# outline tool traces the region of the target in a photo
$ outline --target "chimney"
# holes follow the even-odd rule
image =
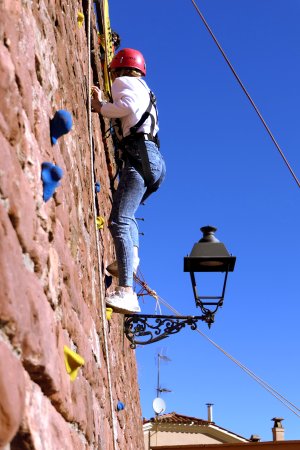
[[[250,440],[252,442],[260,442],[261,438],[259,435],[251,435]]]
[[[207,421],[211,423],[213,423],[213,417],[212,408],[213,404],[209,403],[205,404],[207,405],[207,409],[208,417]]]
[[[274,417],[272,420],[274,421],[274,425],[272,429],[273,437],[273,441],[283,441],[284,439],[284,429],[281,422],[285,419],[282,418]]]

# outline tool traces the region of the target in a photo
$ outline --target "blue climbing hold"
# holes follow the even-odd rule
[[[105,284],[107,290],[111,285],[112,283],[112,276],[105,275]]]
[[[119,411],[124,410],[125,406],[120,400],[117,405],[117,410]]]
[[[95,185],[95,192],[98,193],[99,193],[101,189],[100,182],[96,182]]]
[[[43,200],[46,202],[52,197],[55,191],[56,187],[58,187],[60,184],[59,180],[63,177],[63,171],[60,167],[55,165],[52,163],[48,162],[44,162],[43,164],[42,162],[42,171],[41,176],[43,183]]]
[[[70,113],[68,111],[64,110],[57,110],[53,118],[50,122],[50,129],[51,141],[54,146],[57,142],[57,139],[61,137],[62,135],[66,134],[71,130],[72,126],[72,117]]]

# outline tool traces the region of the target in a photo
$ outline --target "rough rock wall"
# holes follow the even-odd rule
[[[102,134],[108,123],[101,122],[98,115],[92,115],[93,129],[95,179],[101,183],[101,191],[97,196],[97,213],[105,218],[104,230],[96,231],[94,223],[90,149],[88,127],[87,102],[89,74],[103,84],[93,11],[92,16],[92,69],[88,68],[87,25],[87,1],[67,0],[0,0],[0,279],[0,448],[15,450],[29,449],[42,450],[110,449],[143,450],[142,425],[135,356],[123,334],[123,317],[115,313],[109,323],[103,315],[104,268],[114,257],[113,246],[107,224],[111,203],[110,177],[113,167],[112,145],[108,140],[103,145]],[[41,176],[41,165],[46,160],[63,168],[64,176],[53,198],[44,203]],[[50,140],[49,121],[60,108],[72,113],[74,129],[52,146]],[[71,381],[64,364],[64,344],[78,353],[86,360],[75,381]],[[85,25],[80,29],[77,23],[77,11],[85,12]],[[125,409],[117,412],[117,401],[123,401]],[[96,233],[99,237],[100,260],[97,256]]]

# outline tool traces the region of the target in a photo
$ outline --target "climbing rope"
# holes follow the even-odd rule
[[[88,88],[87,86],[88,94],[88,127],[90,147],[90,159],[91,181],[92,200],[94,221],[94,227],[97,253],[99,281],[101,304],[101,309],[104,333],[104,341],[106,360],[107,373],[109,392],[112,425],[113,441],[113,449],[117,450],[117,439],[116,420],[113,401],[112,390],[112,385],[110,363],[108,343],[108,327],[106,319],[106,304],[105,306],[102,278],[102,272],[101,257],[97,224],[97,217],[95,191],[94,161],[93,137],[92,132],[91,96],[91,18],[92,0],[88,0],[88,27],[87,31],[88,49]]]
[[[140,270],[141,269],[138,269],[138,273],[134,274],[135,288],[138,298],[146,296],[152,296],[155,300],[156,304],[155,305],[155,314],[157,314],[157,310],[161,315],[162,313],[159,298],[156,292],[149,287],[144,278]],[[136,287],[139,286],[139,288]]]
[[[258,108],[251,97],[241,80],[230,61],[229,60],[220,44],[209,26],[205,18],[199,9],[195,1],[196,0],[191,0],[196,10],[204,24],[209,33],[214,41],[229,67],[253,107],[260,119],[262,123],[269,135],[280,154],[294,179],[300,188],[300,183],[290,164],[289,163],[282,150],[264,119]]]
[[[259,384],[276,398],[282,403],[291,411],[297,416],[300,417],[300,409],[295,405],[283,396],[266,382],[259,377],[253,372],[239,361],[227,352],[219,345],[211,339],[204,333],[197,328],[196,331],[213,345],[226,356],[237,365],[244,371]],[[160,302],[177,316],[181,316],[181,314],[166,301],[159,296],[158,297]]]

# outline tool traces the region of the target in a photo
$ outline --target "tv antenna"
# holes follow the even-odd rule
[[[157,375],[157,388],[156,386],[157,397],[159,397],[161,393],[165,392],[167,393],[172,392],[171,390],[164,388],[161,387],[160,382],[160,361],[169,362],[171,361],[171,359],[161,353],[158,352],[157,355],[157,364],[158,368]]]
[[[161,361],[168,362],[172,360],[163,354],[163,352],[158,352],[157,355],[157,368],[158,366],[157,375],[157,385],[156,390],[157,396],[153,401],[153,409],[156,414],[156,416],[163,413],[166,409],[166,405],[165,401],[159,396],[163,393],[166,393],[173,392],[169,389],[161,387],[160,382],[160,365]]]

